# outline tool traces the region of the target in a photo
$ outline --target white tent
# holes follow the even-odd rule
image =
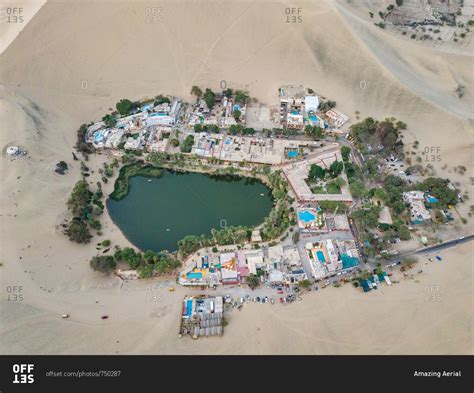
[[[318,96],[305,96],[305,109],[306,113],[312,112],[316,112],[319,106],[319,100]]]

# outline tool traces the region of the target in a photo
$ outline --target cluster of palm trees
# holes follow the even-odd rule
[[[251,235],[251,228],[243,226],[229,226],[218,230],[212,228],[210,237],[204,234],[199,236],[193,235],[189,235],[179,241],[178,244],[179,253],[184,257],[196,251],[201,248],[218,245],[243,244],[249,240]]]

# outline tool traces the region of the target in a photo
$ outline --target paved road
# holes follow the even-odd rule
[[[406,257],[419,254],[430,253],[438,252],[451,247],[474,240],[474,234],[472,234],[449,240],[434,246],[424,247],[416,249],[403,252],[397,255],[392,257],[384,262],[382,263],[385,265],[398,261]]]

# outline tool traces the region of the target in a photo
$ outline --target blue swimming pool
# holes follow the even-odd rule
[[[95,142],[99,142],[103,140],[104,138],[104,134],[103,136],[102,132],[97,132],[94,136],[94,138]]]
[[[317,116],[312,115],[310,116],[309,117],[312,122],[316,122],[319,120],[315,117]]]
[[[321,250],[318,250],[316,253],[319,261],[323,263],[325,263],[326,262],[324,254]]]
[[[297,157],[299,153],[297,152],[299,151],[290,151],[288,152],[287,153],[287,157],[289,158],[293,158]]]
[[[202,277],[202,273],[200,272],[191,272],[187,273],[187,278],[190,279],[201,279]]]
[[[190,299],[188,300],[187,301],[186,308],[187,316],[190,317],[192,313],[192,305],[193,301]]]
[[[346,254],[342,254],[341,257],[343,268],[344,269],[353,268],[351,267],[357,266],[361,263],[357,257],[351,257]]]
[[[299,220],[307,223],[315,220],[315,215],[308,211],[300,211],[298,214]]]

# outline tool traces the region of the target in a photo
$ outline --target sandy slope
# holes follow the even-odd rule
[[[443,262],[418,265],[425,271],[414,279],[402,279],[402,283],[364,294],[348,286],[337,289],[331,288],[305,295],[303,301],[288,306],[252,303],[244,306],[243,312],[234,311],[227,315],[230,322],[223,337],[194,341],[189,338],[178,338],[180,299],[187,291],[181,288],[173,293],[168,292],[165,283],[152,291],[138,283],[124,284],[123,289],[113,286],[109,289],[73,290],[60,294],[39,294],[35,300],[28,296],[22,305],[5,302],[3,326],[0,330],[2,353],[35,353],[86,354],[93,353],[116,354],[320,354],[451,354],[472,354],[472,326],[468,317],[472,309],[472,268],[470,260],[462,256],[473,251],[470,244],[443,253]],[[427,292],[430,286],[438,286],[439,301],[428,301]],[[63,321],[57,314],[71,309],[71,318]],[[157,296],[157,301],[146,301],[150,292]],[[99,320],[104,312],[111,318],[106,321]]]
[[[29,159],[10,162],[2,153],[1,224],[2,317],[0,347],[2,353],[263,353],[472,353],[472,250],[468,245],[450,252],[449,262],[426,267],[419,283],[410,282],[365,296],[349,287],[310,295],[302,302],[289,307],[251,305],[233,316],[223,339],[194,341],[177,339],[179,301],[185,290],[169,293],[160,282],[159,301],[147,301],[147,289],[156,282],[140,282],[121,285],[115,278],[105,278],[90,271],[87,261],[95,252],[94,243],[88,246],[71,245],[56,229],[65,217],[65,201],[79,175],[79,164],[71,158],[77,126],[102,116],[119,99],[169,93],[187,97],[193,84],[217,88],[222,79],[231,87],[244,87],[263,102],[275,103],[278,86],[284,83],[302,83],[337,101],[339,109],[354,117],[354,112],[379,117],[394,116],[408,123],[407,142],[419,140],[421,148],[434,145],[443,148],[438,172],[461,182],[468,189],[468,174],[463,176],[448,172],[456,165],[472,166],[472,125],[459,114],[467,109],[443,111],[440,106],[451,109],[452,99],[434,105],[402,67],[399,75],[379,60],[380,48],[365,44],[333,4],[302,2],[304,23],[294,25],[285,23],[285,3],[270,2],[162,2],[159,23],[146,23],[147,8],[156,3],[93,2],[85,4],[49,1],[0,57],[0,108],[2,115],[1,149],[14,142],[28,149]],[[443,302],[426,305],[422,287],[433,284],[443,287]],[[8,285],[23,285],[25,301],[20,305],[6,301]],[[105,234],[115,244],[127,244],[120,232],[104,216]],[[451,66],[465,78],[469,90],[473,81],[466,75],[465,60],[452,57]],[[65,177],[54,174],[54,164],[65,159],[72,169]],[[431,75],[440,74],[438,89],[444,90],[442,70],[445,59],[438,59]],[[412,53],[400,50],[399,54],[408,65],[415,61]],[[107,157],[92,157],[91,166],[96,166]],[[58,317],[63,311],[72,314],[67,322]],[[112,317],[107,323],[98,318],[105,312]],[[417,80],[426,75],[419,67]],[[427,75],[422,88],[431,82]],[[449,164],[444,173],[440,167]],[[90,181],[98,180],[96,172]]]
[[[474,90],[473,54],[470,50],[463,54],[445,53],[421,46],[419,42],[402,40],[375,26],[372,20],[366,20],[352,12],[354,10],[342,1],[335,1],[333,3],[358,37],[371,51],[384,66],[402,83],[418,95],[437,106],[459,116],[473,120]],[[459,84],[466,87],[467,93],[460,100],[455,93],[455,89]]]
[[[0,11],[0,53],[2,53],[32,19],[47,0],[2,0],[2,7]]]

